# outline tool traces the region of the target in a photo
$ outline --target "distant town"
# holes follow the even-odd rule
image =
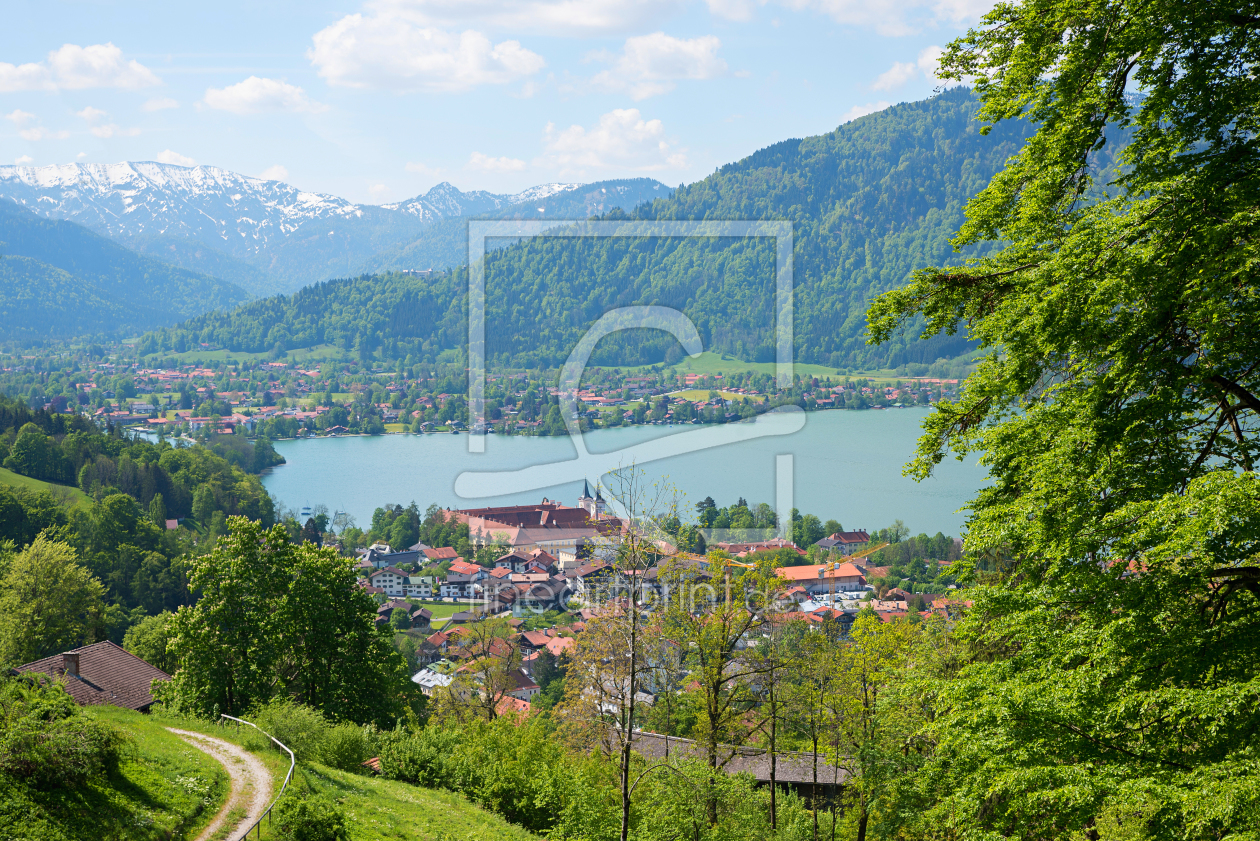
[[[10,394],[25,394],[33,408],[89,413],[101,423],[142,429],[170,437],[233,433],[279,439],[322,435],[464,432],[495,434],[552,435],[566,432],[561,398],[574,398],[577,422],[582,430],[640,424],[709,424],[742,421],[782,405],[795,405],[807,411],[835,409],[874,409],[931,404],[957,395],[958,380],[926,377],[795,376],[790,387],[780,388],[771,374],[751,372],[681,373],[670,370],[590,369],[576,394],[563,393],[545,372],[492,373],[487,376],[484,411],[479,418],[470,414],[464,370],[453,365],[409,365],[398,371],[367,370],[348,363],[305,364],[291,361],[225,362],[147,367],[138,361],[94,356],[90,349],[78,358],[50,360],[35,356],[10,358],[0,371],[0,384]]]

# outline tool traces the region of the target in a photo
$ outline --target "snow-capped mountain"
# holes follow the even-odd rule
[[[427,222],[436,221],[440,219],[487,213],[514,205],[542,200],[558,194],[579,189],[583,184],[564,184],[558,183],[539,185],[516,194],[495,194],[484,191],[461,192],[447,181],[432,187],[428,193],[402,202],[382,205],[386,209],[396,210],[414,215]]]
[[[580,190],[581,184],[543,184],[516,194],[495,194],[482,191],[463,192],[445,182],[412,199],[382,206],[357,204],[333,195],[304,191],[283,182],[263,180],[211,166],[188,167],[154,162],[127,162],[115,164],[70,164],[46,166],[0,166],[0,198],[7,198],[45,217],[74,221],[140,251],[181,266],[235,282],[255,294],[293,290],[312,282],[359,273],[380,252],[392,251],[417,239],[424,228],[440,220],[473,215],[502,213],[516,205],[533,205]]]

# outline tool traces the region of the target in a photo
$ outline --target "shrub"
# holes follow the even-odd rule
[[[256,707],[243,717],[290,748],[299,761],[321,761],[321,746],[330,723],[319,711],[286,699],[276,699],[263,706]],[[267,737],[251,729],[245,734],[246,748],[257,750],[274,747]]]
[[[370,728],[349,723],[345,723],[328,728],[324,734],[319,751],[319,758],[323,764],[346,771],[361,771],[361,764],[372,756],[374,738],[374,734]]]
[[[116,729],[83,715],[60,684],[45,684],[24,678],[5,681],[0,687],[0,771],[19,778],[38,788],[74,787],[98,774],[115,768],[125,739]]]
[[[319,796],[294,794],[280,799],[275,811],[276,837],[282,841],[349,841],[344,813],[337,804],[327,798]]]
[[[458,754],[460,732],[455,728],[426,727],[416,732],[394,731],[381,734],[378,749],[383,776],[427,787],[458,789],[453,758]]]

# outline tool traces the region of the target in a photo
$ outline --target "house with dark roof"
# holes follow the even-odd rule
[[[815,545],[822,549],[839,551],[847,554],[853,552],[859,547],[870,542],[870,535],[865,531],[838,532],[828,536],[819,541]]]
[[[513,573],[519,573],[524,572],[525,568],[530,564],[530,559],[524,552],[512,552],[495,559],[495,569],[506,569]]]
[[[146,712],[155,700],[151,691],[152,682],[169,680],[171,676],[110,641],[104,641],[21,665],[9,671],[12,675],[41,674],[63,682],[68,693],[81,705],[111,705]]]

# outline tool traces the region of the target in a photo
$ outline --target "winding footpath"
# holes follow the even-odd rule
[[[264,764],[256,757],[235,744],[197,732],[168,727],[168,731],[174,733],[189,744],[213,757],[223,765],[231,778],[231,792],[220,811],[199,835],[195,841],[206,841],[220,831],[234,808],[239,807],[245,809],[245,816],[237,820],[225,836],[231,841],[235,838],[234,834],[241,826],[249,826],[262,815],[271,799],[272,783],[270,774]]]

